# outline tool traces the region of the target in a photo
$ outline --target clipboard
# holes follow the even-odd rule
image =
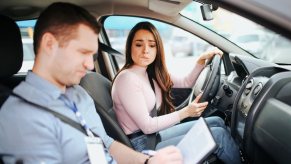
[[[178,144],[177,146],[180,150],[183,156],[183,163],[186,164],[201,163],[216,149],[217,145],[211,133],[209,128],[206,123],[204,118],[200,117],[193,126],[186,134],[183,138]]]

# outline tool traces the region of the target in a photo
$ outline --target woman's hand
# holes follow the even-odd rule
[[[212,59],[212,57],[216,54],[220,55],[221,58],[223,54],[223,52],[221,50],[216,47],[213,49],[205,52],[200,55],[197,61],[197,63],[201,65],[205,65],[207,59],[208,60]]]
[[[201,116],[202,112],[204,111],[208,104],[208,102],[198,103],[198,102],[200,99],[202,95],[202,93],[201,93],[194,99],[196,100],[192,100],[194,101],[186,107],[185,107],[179,111],[178,110],[179,114],[180,120],[182,120],[188,117],[197,117]]]

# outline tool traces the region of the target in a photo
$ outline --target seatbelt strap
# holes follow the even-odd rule
[[[81,124],[78,123],[68,117],[63,115],[48,108],[35,103],[27,100],[25,99],[21,96],[13,92],[11,92],[11,96],[12,95],[26,102],[27,103],[37,107],[39,107],[37,108],[48,112],[52,114],[56,117],[60,119],[63,122],[67,124],[68,124],[74,128],[78,130],[87,136],[87,133],[86,132],[81,125]],[[92,132],[95,136],[99,136],[97,135]]]
[[[151,133],[153,134],[148,134],[147,136],[147,140],[146,145],[147,149],[150,149],[154,150],[156,146],[157,142],[157,133]],[[156,102],[154,108],[151,112],[150,115],[152,117],[156,117],[157,115]],[[151,86],[151,87],[153,90],[155,94],[155,90],[153,81],[152,76],[151,78],[148,74],[148,76]]]
[[[156,102],[154,108],[151,112],[150,115],[153,117],[157,116]],[[155,89],[152,77],[151,78],[148,74],[148,76],[150,83],[152,90],[153,88],[153,90],[155,94]]]
[[[99,42],[99,48],[103,51],[108,53],[114,56],[115,56],[119,57],[124,58],[124,55],[118,51],[107,45],[103,43]]]

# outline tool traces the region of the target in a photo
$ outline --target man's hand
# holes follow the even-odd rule
[[[168,146],[170,147],[166,147],[157,151],[155,155],[148,160],[148,163],[151,164],[182,164],[183,162],[183,161],[182,155],[179,149],[173,146]]]

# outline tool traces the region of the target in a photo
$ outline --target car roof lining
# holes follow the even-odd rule
[[[190,0],[180,0],[176,2],[180,3],[173,3],[177,1],[170,0],[144,0],[140,1],[124,0],[120,1],[114,0],[69,0],[68,2],[81,6],[89,10],[102,15],[107,14],[118,12],[118,10],[125,10],[130,13],[133,8],[131,6],[138,7],[139,9],[143,8],[146,10],[150,10],[155,12],[160,13],[166,16],[173,16],[178,15],[181,10],[192,1]],[[57,0],[43,0],[39,1],[31,0],[11,0],[7,1],[0,1],[0,13],[8,16],[16,20],[22,20],[33,19],[37,18],[40,12],[51,3],[58,2]],[[163,5],[163,9],[155,7]]]

